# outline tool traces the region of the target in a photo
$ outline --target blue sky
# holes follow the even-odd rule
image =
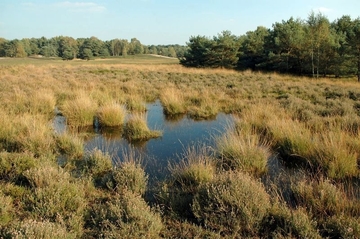
[[[134,0],[47,0],[0,0],[0,36],[6,39],[37,38],[44,36],[50,38],[55,36],[88,37],[95,36],[102,40],[110,40],[115,38],[128,39],[135,37],[147,45],[156,44],[184,44],[188,41],[190,36],[201,35],[212,37],[224,30],[229,30],[236,35],[241,35],[249,31],[255,30],[257,26],[271,27],[273,23],[287,20],[291,17],[306,19],[311,11],[322,13],[332,21],[344,15],[350,15],[353,19],[360,16],[360,0],[306,0],[300,1],[278,0],[259,0],[255,1],[245,0]]]

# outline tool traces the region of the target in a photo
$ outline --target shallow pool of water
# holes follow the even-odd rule
[[[85,142],[85,150],[90,151],[97,148],[112,155],[114,162],[124,159],[124,153],[128,154],[132,153],[141,158],[146,172],[149,174],[150,180],[161,180],[168,175],[168,167],[169,163],[175,163],[179,161],[182,155],[187,148],[193,146],[200,146],[213,147],[215,142],[215,137],[224,133],[227,128],[233,124],[232,116],[220,113],[213,119],[197,121],[187,117],[186,115],[173,119],[168,119],[163,113],[163,108],[160,102],[158,101],[147,105],[147,123],[150,129],[163,131],[161,137],[142,142],[132,143],[123,138],[120,130],[100,130],[90,139]]]

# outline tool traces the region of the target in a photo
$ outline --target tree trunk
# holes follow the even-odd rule
[[[314,64],[314,51],[312,50],[311,54],[312,68],[312,73],[313,77],[315,77]]]

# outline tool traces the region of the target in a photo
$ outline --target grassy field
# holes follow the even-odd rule
[[[88,64],[86,65],[93,64],[147,64],[151,65],[168,64],[176,64],[180,61],[176,58],[166,58],[161,56],[157,57],[150,55],[128,55],[130,56],[122,57],[95,58],[97,59],[87,61],[85,60],[77,59],[70,61],[65,61],[58,57],[54,58],[40,57],[14,58],[0,58],[0,65],[9,65],[30,64],[34,65],[55,64],[63,64],[67,65],[68,64],[75,65]]]
[[[177,60],[144,55],[86,61],[64,61],[56,59],[0,59],[0,211],[0,238],[303,238],[360,238],[360,177],[360,86],[356,79],[317,79],[246,71],[242,72],[218,69],[194,69],[181,67]],[[153,197],[149,200],[147,187],[148,177],[143,170],[141,161],[131,151],[124,155],[118,164],[112,165],[110,156],[99,151],[85,152],[82,144],[87,134],[79,133],[83,127],[93,127],[94,123],[106,127],[116,127],[124,131],[124,136],[135,140],[158,136],[162,133],[149,130],[144,119],[146,112],[145,103],[160,99],[167,115],[185,114],[195,119],[206,120],[221,112],[234,115],[235,125],[218,137],[214,148],[202,147],[188,148],[179,164],[169,166],[171,176],[152,189]],[[55,111],[66,116],[68,131],[57,135],[52,127]],[[276,157],[280,166],[275,169],[271,162]],[[125,117],[129,114],[140,116],[135,118]]]

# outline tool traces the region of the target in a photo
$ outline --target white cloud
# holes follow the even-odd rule
[[[66,1],[64,2],[60,2],[55,4],[56,7],[67,9],[68,11],[79,12],[102,12],[106,10],[107,9],[103,6],[92,2],[72,2]]]
[[[328,8],[324,7],[321,7],[314,9],[314,12],[328,13],[333,11],[333,9]]]

